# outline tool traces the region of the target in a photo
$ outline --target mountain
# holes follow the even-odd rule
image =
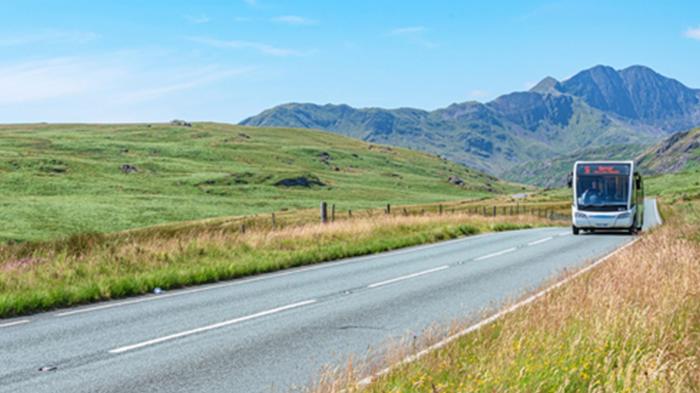
[[[678,172],[693,167],[700,167],[700,128],[696,128],[688,131],[676,133],[648,149],[636,158],[636,162],[642,170],[649,174],[662,174]]]
[[[390,109],[374,108],[355,108],[345,105],[285,104],[267,110],[240,123],[250,126],[316,128],[372,142],[390,144],[433,153],[480,170],[514,180],[543,184],[536,175],[521,180],[519,166],[529,162],[536,166],[547,160],[567,160],[574,156],[590,152],[602,157],[617,150],[636,154],[672,133],[700,125],[700,92],[659,74],[645,66],[633,66],[620,70],[605,66],[595,66],[561,82],[548,76],[528,91],[506,94],[486,103],[470,101],[431,111],[409,108]]]

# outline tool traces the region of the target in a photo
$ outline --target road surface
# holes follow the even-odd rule
[[[283,392],[311,381],[323,364],[342,362],[351,354],[364,355],[369,347],[379,347],[389,339],[418,333],[434,323],[446,323],[475,313],[534,288],[563,269],[576,267],[610,252],[631,240],[631,236],[617,234],[572,236],[569,228],[542,228],[481,235],[365,257],[355,258],[222,283],[118,301],[107,302],[13,319],[0,320],[0,392],[171,392]],[[658,217],[655,201],[648,200],[645,220],[648,225],[656,224]]]

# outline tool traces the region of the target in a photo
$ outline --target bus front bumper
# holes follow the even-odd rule
[[[573,213],[573,224],[577,227],[583,229],[628,229],[634,224],[634,212],[630,211],[618,212],[583,212],[577,211]]]

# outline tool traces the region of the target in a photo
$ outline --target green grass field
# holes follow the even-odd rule
[[[521,187],[512,185],[436,157],[408,150],[374,145],[328,133],[304,130],[251,128],[211,123],[199,123],[190,128],[163,124],[103,125],[3,125],[0,130],[0,242],[55,239],[81,233],[105,233],[157,224],[223,216],[233,216],[316,207],[322,199],[337,204],[339,210],[378,207],[387,203],[408,204],[487,197],[499,194],[519,191]],[[301,177],[312,183],[310,187],[288,187],[276,185],[281,180]],[[458,176],[466,183],[462,188],[449,183],[448,176]],[[121,169],[122,165],[133,165],[138,171],[126,174]]]

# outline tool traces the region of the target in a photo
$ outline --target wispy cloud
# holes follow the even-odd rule
[[[84,44],[95,40],[99,38],[98,34],[91,32],[75,31],[53,30],[43,30],[36,32],[20,34],[0,36],[0,47],[19,46],[37,44]]]
[[[244,2],[250,6],[257,6],[259,4],[258,1],[259,0],[243,0]]]
[[[700,27],[695,27],[697,28],[689,28],[685,31],[684,35],[688,38],[694,39],[696,40],[700,40]]]
[[[0,105],[18,104],[83,94],[102,89],[108,82],[124,77],[126,70],[117,64],[102,64],[98,61],[92,59],[74,58],[54,58],[40,61],[32,61],[0,66],[0,92]]]
[[[271,19],[274,22],[282,23],[290,25],[303,26],[314,25],[318,24],[318,20],[303,17],[294,15],[285,15],[281,16],[278,16]]]
[[[168,64],[161,56],[121,53],[91,57],[51,58],[38,61],[29,61],[0,65],[0,108],[52,100],[74,99],[78,101],[92,104],[99,102],[104,105],[117,104],[129,104],[158,99],[162,97],[202,87],[209,84],[252,72],[256,69],[252,67],[227,68],[214,65],[165,66],[154,70],[152,63]]]
[[[475,90],[471,90],[468,94],[468,97],[472,99],[483,99],[490,96],[491,95],[489,91],[478,89],[473,89]]]
[[[211,19],[206,15],[202,14],[202,15],[195,16],[191,15],[186,15],[185,17],[190,23],[197,24],[205,24],[211,21]]]
[[[391,35],[414,35],[418,33],[422,33],[426,31],[427,29],[423,26],[410,26],[408,27],[401,27],[392,29],[389,33]]]
[[[227,69],[220,69],[217,67],[205,67],[190,73],[184,73],[177,76],[174,80],[166,81],[157,85],[147,87],[132,91],[126,92],[120,95],[119,100],[123,102],[134,103],[144,101],[153,100],[164,96],[205,86],[212,83],[249,73],[255,70],[251,67]]]
[[[429,30],[423,26],[406,26],[392,29],[388,33],[389,36],[400,37],[415,45],[421,46],[427,48],[434,48],[438,46],[436,43],[426,38],[425,37],[425,33]]]
[[[190,41],[217,48],[240,49],[251,49],[266,55],[282,57],[291,56],[301,56],[305,54],[304,52],[292,49],[277,47],[269,44],[258,42],[238,40],[221,40],[212,38],[200,37],[188,37]]]

